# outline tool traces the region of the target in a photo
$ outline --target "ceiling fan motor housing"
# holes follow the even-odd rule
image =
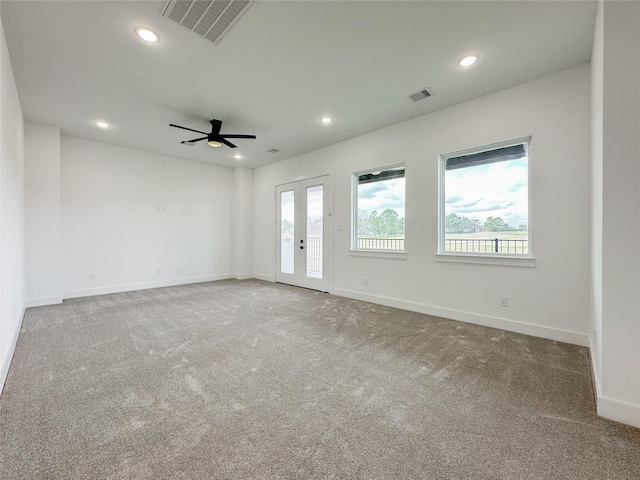
[[[208,133],[207,143],[212,147],[217,148],[222,146],[222,142],[221,142],[220,138],[212,133]]]

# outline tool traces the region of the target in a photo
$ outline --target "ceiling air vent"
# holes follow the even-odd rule
[[[280,151],[277,149],[273,148],[267,151],[270,153],[277,153]]]
[[[414,102],[416,102],[429,97],[433,95],[433,91],[426,87],[424,88],[411,94],[410,94],[406,96]]]
[[[162,12],[162,16],[169,18],[215,44],[219,42],[235,23],[250,7],[255,2],[251,0],[169,0]]]

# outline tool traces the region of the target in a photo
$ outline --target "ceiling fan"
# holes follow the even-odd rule
[[[189,145],[199,141],[206,140],[211,147],[220,147],[224,144],[231,148],[236,148],[237,146],[225,139],[230,138],[237,138],[256,139],[256,135],[232,134],[222,134],[220,133],[222,121],[214,119],[210,120],[212,131],[208,133],[177,125],[171,123],[169,126],[191,131],[205,135],[204,137],[194,139],[186,141],[182,141],[181,143]]]

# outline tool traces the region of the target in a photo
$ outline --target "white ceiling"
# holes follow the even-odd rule
[[[256,167],[281,160],[543,76],[590,60],[596,9],[595,1],[443,1],[257,1],[216,46],[161,15],[165,1],[2,1],[2,19],[25,119],[58,127],[66,134],[219,165]],[[257,140],[237,140],[238,149],[212,148],[201,142],[190,148],[179,143],[200,136],[167,126],[173,123],[208,132],[210,118],[223,120],[222,133],[257,134]],[[142,25],[154,29],[162,39],[157,45],[145,44],[134,35],[134,27]],[[405,96],[426,86],[435,91],[434,96],[414,104]],[[469,52],[481,55],[478,64],[465,69],[457,66],[457,60]],[[111,130],[100,130],[92,124],[100,118],[113,124]],[[329,126],[321,125],[319,117],[328,114],[336,120]],[[245,156],[240,162],[232,157],[237,152]],[[267,153],[270,148],[280,149],[278,154]]]

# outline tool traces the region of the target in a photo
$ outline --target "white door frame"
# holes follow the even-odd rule
[[[275,278],[276,282],[329,292],[332,287],[333,243],[332,200],[330,174],[286,183],[276,186],[276,249]],[[316,236],[311,239],[307,231],[307,189],[315,186],[322,186],[323,197],[322,208],[322,233],[320,241]],[[286,214],[292,217],[293,229],[284,233],[288,238],[282,239],[282,195],[287,192],[294,197],[295,211],[289,210]],[[318,240],[322,243],[322,253],[320,273],[314,273],[312,265],[314,261],[309,255],[317,245]],[[283,255],[294,257],[283,263]],[[309,240],[315,243],[309,246]]]

